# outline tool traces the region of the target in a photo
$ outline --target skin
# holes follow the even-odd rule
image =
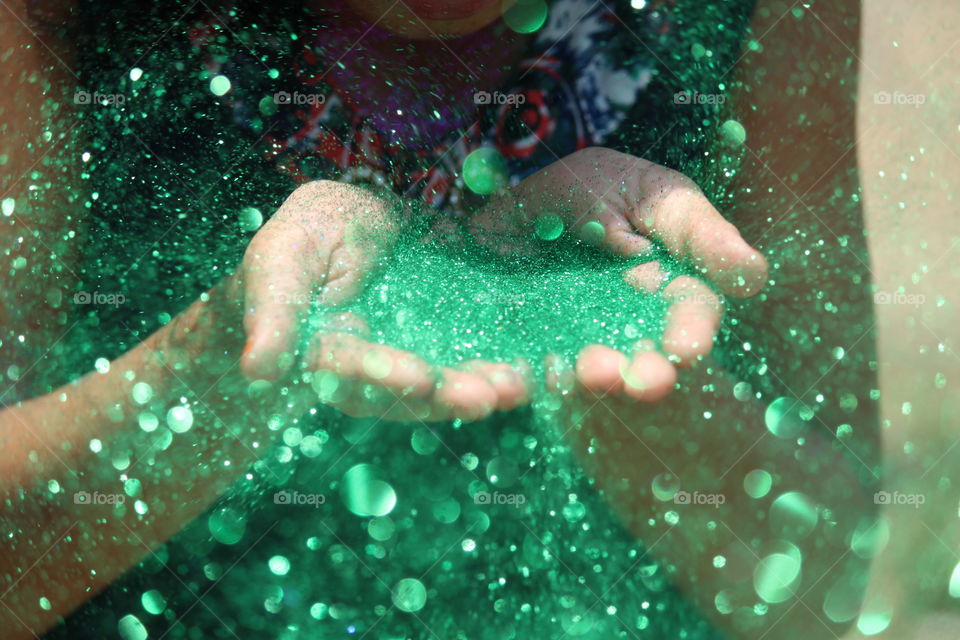
[[[297,306],[272,304],[280,291],[286,300],[298,300],[319,285],[325,295],[347,299],[358,291],[371,268],[371,255],[388,259],[391,247],[387,239],[402,221],[379,208],[365,193],[331,183],[317,183],[295,193],[255,238],[236,274],[225,280],[159,332],[111,365],[111,374],[91,374],[76,384],[0,413],[0,430],[5,440],[3,472],[7,487],[28,486],[37,478],[59,477],[67,492],[82,486],[62,472],[62,466],[93,472],[99,464],[84,446],[93,434],[102,437],[115,427],[98,408],[129,402],[130,384],[119,373],[132,369],[162,397],[176,398],[186,388],[207,389],[209,407],[198,408],[193,432],[200,441],[207,432],[213,437],[221,423],[244,422],[231,419],[236,397],[244,396],[243,418],[282,411],[293,416],[318,398],[290,380],[305,371],[335,371],[345,382],[345,392],[334,401],[351,415],[387,415],[402,419],[404,410],[442,420],[454,416],[479,417],[496,408],[510,408],[526,398],[521,372],[479,363],[460,371],[434,371],[414,355],[366,343],[354,333],[332,332],[316,336],[305,360],[285,363],[296,325]],[[755,293],[767,276],[762,260],[683,177],[661,167],[607,150],[590,150],[581,157],[564,158],[566,165],[550,167],[511,192],[494,199],[477,217],[472,231],[482,240],[506,235],[514,251],[536,215],[512,221],[506,230],[494,224],[505,205],[523,199],[535,213],[540,189],[566,179],[565,187],[580,187],[584,201],[573,207],[566,224],[576,230],[585,211],[606,228],[602,249],[634,256],[653,238],[705,269],[705,278],[729,295]],[[610,415],[629,418],[638,412],[637,400],[652,402],[647,415],[662,424],[690,424],[690,403],[677,394],[663,400],[679,375],[675,364],[698,366],[679,370],[681,388],[702,390],[704,381],[716,384],[712,398],[695,398],[716,407],[716,414],[726,422],[758,425],[765,407],[761,404],[725,405],[735,378],[715,373],[719,365],[704,357],[720,319],[716,297],[701,279],[675,279],[665,293],[675,298],[663,354],[642,343],[629,355],[598,347],[586,347],[575,365],[549,361],[555,388],[569,396],[566,410],[575,413],[579,402],[603,397]],[[98,530],[88,522],[92,513],[85,510],[77,524],[96,544],[75,535],[66,549],[39,557],[35,569],[17,582],[15,590],[5,598],[4,628],[42,630],[89,595],[78,591],[54,594],[55,610],[25,620],[16,616],[18,602],[35,602],[38,593],[49,593],[51,582],[47,572],[67,588],[73,583],[96,591],[206,507],[236,477],[236,471],[216,472],[212,478],[196,478],[188,440],[169,450],[170,459],[184,459],[182,478],[146,478],[148,489],[172,492],[184,507],[180,518],[149,519],[130,525],[137,537],[129,547],[104,541],[129,538],[127,524],[103,515],[106,523]],[[908,252],[904,261],[901,239],[884,233],[883,207],[873,204],[889,195],[889,185],[872,188],[867,182],[865,218],[874,232],[870,247],[875,263],[891,265],[877,277],[888,286],[898,285],[921,258]],[[891,575],[919,582],[921,578],[904,549],[930,540],[904,514],[891,513],[897,545],[877,562],[873,585],[891,585]],[[783,104],[773,88],[754,99],[761,108],[752,117],[746,110],[742,119],[756,148],[763,146],[753,135],[768,130],[771,142],[778,142],[803,103]],[[205,452],[204,469],[229,460],[237,471],[257,456],[252,443],[267,435],[240,429],[227,438],[219,438],[218,450]],[[597,211],[590,193],[627,180],[642,180],[661,187],[654,202],[612,202]],[[925,612],[918,602],[910,606],[908,587],[891,595],[911,613],[887,637],[934,636],[933,625],[951,624],[943,615],[914,620]],[[730,215],[746,229],[747,240],[760,236],[749,223],[784,205],[782,191],[773,196],[744,201]],[[373,382],[364,364],[371,352],[390,363],[391,376],[376,379],[378,390],[394,395],[390,406],[369,404],[367,396],[350,391]],[[919,336],[909,334],[912,340],[888,339],[881,353],[881,376],[896,380],[904,358],[915,354],[906,346],[920,342]],[[872,116],[901,133],[893,141],[908,149],[908,141],[923,133],[911,123],[868,109],[846,112],[859,123]],[[635,477],[637,467],[655,467],[632,454],[629,466],[620,466],[617,456],[608,456],[592,468],[602,487],[605,478]],[[797,167],[832,145],[827,131],[822,139],[810,139],[773,169],[777,175],[789,175],[792,161]],[[694,567],[702,566],[694,540],[668,539],[657,545],[658,553]],[[944,449],[954,440],[928,425],[939,424],[930,414],[920,414],[902,429],[924,435],[931,450]],[[775,621],[777,638],[790,629],[822,629],[824,621],[796,606]],[[64,530],[78,515],[67,507],[58,512],[25,510],[24,517],[43,529]],[[927,41],[921,34],[937,33],[936,49],[948,51],[950,32],[942,33],[933,26],[958,23],[955,15],[932,16],[930,26],[912,31],[917,47]],[[603,434],[610,443],[632,444],[610,417],[588,419],[584,433]],[[764,444],[741,463],[746,466],[781,457],[784,475],[789,477],[789,449]],[[917,328],[901,315],[903,309],[881,310],[881,336]],[[630,526],[636,515],[650,512],[641,499],[613,495],[613,506]],[[934,223],[920,216],[915,222],[917,243],[953,227],[951,217],[945,215]],[[249,402],[249,379],[272,379],[274,389],[289,389],[280,401],[271,392],[260,402]],[[955,184],[956,162],[943,151],[929,161],[947,184]],[[659,285],[663,275],[649,268],[624,275],[633,285],[651,289]],[[843,30],[843,7],[819,13],[825,23],[851,43],[851,35]],[[688,580],[681,575],[674,577],[694,594],[700,590],[706,615],[715,615],[702,579]],[[780,190],[765,170],[775,163],[767,156],[767,163],[748,167],[745,175],[755,185],[765,181]],[[45,442],[70,442],[76,445],[68,456],[42,450]],[[770,294],[787,302],[803,281],[772,288]],[[948,340],[952,329],[949,317],[935,314],[927,317]],[[897,393],[883,404],[884,415],[902,422]],[[904,478],[917,478],[915,461],[893,462]],[[351,231],[351,222],[357,220],[380,232],[360,238]],[[903,452],[902,439],[889,438],[885,442],[891,461]],[[728,277],[730,272],[748,275],[749,289],[740,292]],[[771,25],[773,19],[759,16],[754,30],[789,28],[789,23]],[[915,402],[931,389],[922,385],[900,393]],[[943,291],[951,278],[929,279],[930,295]],[[15,22],[4,26],[9,37],[30,41]],[[885,155],[877,148],[857,155],[865,165]],[[340,316],[333,322],[363,330],[362,319]],[[796,33],[775,31],[770,41],[797,42]],[[28,451],[40,451],[40,461],[31,465],[21,463]],[[920,362],[919,366],[942,372],[948,364]],[[816,177],[801,174],[817,199]],[[750,318],[749,311],[742,317],[754,321],[760,334],[766,330],[761,317]],[[745,61],[744,74],[764,63],[754,58]],[[38,336],[55,333],[52,325],[35,328]],[[124,446],[124,435],[118,433],[108,446]],[[830,91],[809,97],[812,102],[830,99]],[[952,521],[942,525],[944,539],[952,535]],[[84,415],[82,425],[58,416]],[[831,556],[817,558],[826,575]],[[835,45],[823,59],[844,55]],[[940,182],[933,181],[929,193],[942,193]],[[715,482],[689,486],[717,490]],[[605,177],[599,186],[591,182],[598,171]],[[150,442],[126,444],[149,451]],[[710,446],[710,433],[702,433],[702,446]],[[54,235],[61,224],[53,218],[49,226]],[[437,394],[437,381],[452,395]],[[719,244],[730,252],[715,252],[718,240],[730,239]],[[651,533],[635,528],[635,533],[644,540]],[[94,580],[87,571],[94,566],[100,571]],[[735,534],[748,539],[750,533],[739,528]],[[828,170],[843,174],[844,163]],[[700,223],[699,229],[684,223],[692,219]],[[736,522],[731,513],[724,512],[725,521]],[[573,179],[562,175],[573,165]],[[948,211],[947,202],[938,202],[939,210]],[[307,271],[291,267],[310,263]],[[36,547],[37,556],[47,548],[42,544]],[[946,127],[947,116],[935,126]],[[31,553],[20,546],[16,553]],[[10,90],[23,91],[16,83]]]
[[[260,448],[275,435],[263,426],[272,419],[292,420],[320,401],[353,416],[440,421],[481,419],[495,410],[508,410],[528,400],[524,367],[474,361],[456,369],[436,369],[415,355],[363,340],[364,319],[331,313],[329,329],[312,337],[305,353],[296,353],[300,318],[313,294],[330,304],[348,302],[391,253],[402,229],[409,227],[409,208],[401,200],[322,180],[297,189],[252,239],[239,266],[173,320],[113,362],[105,373],[89,373],[76,381],[0,410],[0,492],[17,507],[7,513],[1,565],[0,624],[10,638],[31,637],[50,627],[203,512],[259,455]],[[634,180],[633,168],[658,186],[657,199],[648,202],[610,201],[608,210],[593,212],[611,230],[602,249],[622,252],[642,249],[650,239],[658,239],[695,262],[711,263],[716,257],[702,251],[719,235],[737,242],[737,258],[754,254],[686,180],[672,172],[607,150],[589,150],[568,162],[585,170],[603,169],[606,182],[594,186],[566,176],[567,186],[579,186],[582,207],[597,201],[584,190]],[[58,254],[57,269],[12,283],[20,308],[31,309],[29,327],[15,314],[0,318],[8,331],[30,337],[17,353],[27,374],[63,332],[56,298],[31,296],[52,287],[72,292],[73,262],[64,228],[82,228],[77,190],[50,188],[41,213],[34,210],[28,220],[40,220],[38,233],[22,233],[29,223],[22,208],[0,229],[0,241],[27,256]],[[13,177],[31,171],[47,149],[41,141],[49,122],[41,117],[46,88],[17,80],[36,71],[55,88],[71,84],[68,46],[51,38],[49,47],[36,46],[50,34],[28,30],[24,3],[9,7],[2,27],[5,41],[29,54],[4,58],[5,102],[0,104],[7,127],[23,137],[3,139]],[[129,456],[145,495],[165,495],[178,509],[136,518],[116,518],[109,506],[77,504],[68,497],[81,491],[113,494],[117,475],[103,457]],[[158,411],[189,398],[194,426],[167,446],[118,415],[133,416],[143,410],[131,398],[134,381],[149,384]],[[633,360],[637,384],[629,393],[650,401],[669,391],[674,365],[650,350]],[[554,166],[503,197],[539,205],[538,181],[553,181],[562,172]],[[696,229],[682,223],[681,195],[703,210],[704,222]],[[667,331],[682,336],[691,317],[676,308]],[[59,483],[62,501],[30,498],[53,481]],[[26,186],[8,177],[7,192],[23,203]],[[712,332],[690,325],[698,346],[712,341]],[[334,375],[338,384],[334,393],[313,381]],[[67,123],[63,136],[78,136],[69,116],[56,122]],[[657,274],[631,274],[636,283],[656,280]],[[41,595],[52,602],[49,610],[36,606]],[[95,437],[103,444],[99,455],[89,445]],[[711,295],[710,314],[718,313]]]

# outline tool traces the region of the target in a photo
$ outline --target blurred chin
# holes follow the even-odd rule
[[[515,0],[405,0],[396,3],[392,0],[349,0],[351,7],[367,20],[405,37],[415,39],[428,39],[440,36],[460,36],[479,30],[499,18],[503,11],[513,4]]]

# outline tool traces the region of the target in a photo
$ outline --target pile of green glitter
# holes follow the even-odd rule
[[[407,245],[396,253],[350,309],[368,320],[373,341],[414,352],[432,363],[449,366],[477,358],[504,363],[519,358],[538,363],[548,354],[558,354],[572,361],[585,345],[602,344],[629,352],[640,339],[658,340],[662,332],[666,306],[662,296],[636,290],[624,280],[624,272],[649,258],[629,260],[605,256],[595,249],[572,243],[551,245],[534,257],[500,257],[473,243],[449,245],[419,243]]]

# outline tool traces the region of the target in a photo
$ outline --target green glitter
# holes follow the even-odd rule
[[[463,179],[468,188],[480,195],[488,195],[496,192],[506,186],[507,180],[507,167],[504,159],[498,150],[487,147],[482,147],[472,152],[463,160]]]
[[[548,17],[548,7],[545,0],[516,0],[518,1],[503,14],[503,20],[505,24],[517,33],[533,33],[542,27]]]
[[[761,498],[767,495],[772,487],[772,477],[766,470],[752,470],[744,478],[743,484],[745,492],[751,497],[757,499]]]
[[[246,525],[246,520],[241,514],[229,508],[221,508],[211,514],[208,519],[208,528],[212,537],[219,542],[226,545],[233,545],[240,541],[244,536]]]
[[[746,142],[747,134],[745,127],[740,123],[734,120],[727,120],[720,128],[721,135],[725,141],[732,146],[741,146]]]
[[[438,247],[424,244],[408,247],[393,258],[381,275],[350,308],[369,320],[372,340],[419,354],[432,364],[449,366],[477,358],[506,363],[521,358],[534,364],[553,352],[572,362],[584,346],[601,343],[629,353],[640,339],[660,340],[666,304],[661,297],[637,291],[624,282],[624,272],[644,260],[610,259],[589,248],[548,245],[557,250],[544,258],[498,258],[475,246]],[[336,376],[322,373],[311,382],[323,398],[332,398],[337,388]],[[364,361],[365,370],[376,377],[383,374],[379,363]],[[313,320],[315,329],[323,328],[322,316]]]
[[[411,578],[406,578],[399,581],[395,586],[392,592],[392,601],[399,610],[406,612],[415,612],[420,610],[425,606],[427,598],[426,588],[419,580]]]
[[[194,417],[192,412],[188,407],[182,406],[175,406],[168,411],[167,416],[167,423],[171,430],[176,433],[184,433],[190,430],[193,424]]]
[[[396,495],[392,486],[382,479],[382,474],[379,469],[369,464],[358,464],[348,470],[342,478],[340,494],[343,501],[350,511],[359,516],[383,516],[389,514],[396,504]]]
[[[122,617],[118,622],[118,632],[122,640],[145,640],[149,637],[147,630],[140,620],[131,613]]]
[[[552,241],[558,239],[562,234],[564,230],[564,224],[562,220],[559,216],[551,215],[538,216],[535,222],[535,234],[541,239],[547,241]]]
[[[217,96],[222,96],[229,92],[231,88],[231,82],[226,76],[218,75],[211,79],[210,84],[210,91]]]
[[[819,518],[819,514],[816,506],[810,498],[799,492],[789,492],[783,494],[776,499],[770,508],[769,520],[771,529],[775,534],[784,539],[799,540],[810,534],[817,525]]]
[[[158,590],[150,590],[143,593],[141,597],[141,602],[144,610],[153,615],[159,615],[166,609],[166,600]]]
[[[287,575],[291,567],[289,559],[281,555],[275,555],[269,559],[268,564],[269,569],[274,575],[281,576]]]

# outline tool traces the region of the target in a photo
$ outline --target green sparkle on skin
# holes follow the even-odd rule
[[[159,425],[159,418],[154,414],[148,411],[139,413],[138,418],[138,425],[143,431],[149,433],[155,431]]]
[[[135,403],[142,405],[149,403],[153,396],[153,391],[151,386],[145,382],[138,382],[132,387],[131,395]]]
[[[97,372],[101,374],[107,374],[110,370],[110,360],[101,357],[96,360],[94,364],[94,367]]]
[[[129,478],[124,483],[124,491],[128,497],[138,497],[141,493],[142,487],[141,480],[134,478]]]
[[[765,411],[765,423],[770,433],[779,438],[792,439],[804,432],[808,426],[804,417],[809,414],[809,409],[804,407],[794,399],[783,397],[779,397],[770,404]]]
[[[425,606],[427,598],[427,594],[425,586],[419,580],[412,578],[405,578],[396,583],[392,591],[392,600],[397,609],[406,612],[415,612],[420,610]]]
[[[663,502],[667,502],[673,500],[680,488],[680,482],[677,477],[669,473],[661,473],[654,477],[652,484],[652,491],[655,498]]]
[[[754,589],[759,597],[768,603],[778,603],[786,601],[794,595],[801,571],[801,562],[796,558],[786,554],[774,553],[763,558],[757,565],[754,571],[753,581]]]
[[[786,540],[799,540],[810,534],[816,526],[819,520],[819,512],[815,503],[808,497],[802,493],[794,491],[782,494],[771,505],[769,513],[769,522],[771,530],[777,536]]]
[[[602,224],[596,221],[591,221],[581,226],[580,236],[583,241],[592,246],[598,246],[603,242],[606,232]]]
[[[141,595],[141,603],[145,611],[151,614],[156,615],[162,614],[166,607],[166,601],[163,595],[157,590],[148,590]]]
[[[52,605],[49,599],[45,597],[41,597],[39,600],[39,606],[43,609],[48,611],[52,609]]]
[[[170,429],[175,433],[184,433],[190,430],[193,424],[194,419],[192,411],[186,406],[179,405],[170,409],[167,414],[167,423]]]
[[[558,239],[562,234],[564,230],[564,224],[561,218],[555,215],[544,215],[536,218],[534,222],[535,232],[536,236],[545,241],[552,241]]]
[[[268,564],[269,570],[275,575],[280,576],[284,576],[288,574],[291,567],[289,559],[281,555],[275,555],[269,559]]]
[[[464,160],[462,169],[463,179],[468,188],[480,195],[489,195],[498,191],[507,185],[507,168],[505,160],[497,149],[486,147],[481,147],[470,153]]]
[[[862,634],[867,636],[876,635],[886,630],[889,626],[892,620],[893,614],[889,607],[882,610],[874,610],[864,611],[859,617],[857,621],[857,628]]]

